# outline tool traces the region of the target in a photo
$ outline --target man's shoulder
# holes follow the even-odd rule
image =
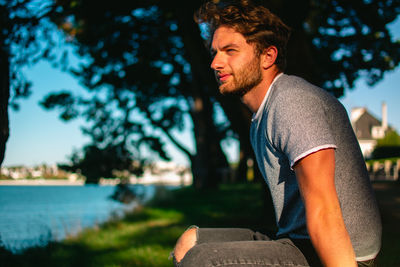
[[[274,84],[274,88],[272,94],[271,93],[273,99],[279,98],[280,101],[291,102],[295,101],[296,103],[302,99],[320,99],[323,101],[337,101],[337,99],[325,90],[317,86],[298,76],[292,75],[283,74]]]
[[[306,114],[310,117],[315,117],[319,111],[324,111],[322,114],[336,113],[344,108],[339,101],[325,90],[312,84],[300,77],[283,74],[274,84],[270,96],[264,108],[264,112],[267,118],[275,119],[279,117],[292,116],[300,117]]]
[[[292,75],[283,74],[279,78],[274,85],[278,88],[279,88],[279,93],[287,93],[287,91],[292,92],[302,91],[303,92],[318,93],[321,91],[326,91],[321,88],[309,82],[303,78],[298,76]]]

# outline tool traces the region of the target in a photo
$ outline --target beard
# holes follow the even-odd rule
[[[262,79],[262,74],[260,64],[260,60],[258,57],[254,57],[248,64],[246,64],[239,69],[233,72],[232,80],[224,83],[220,83],[220,93],[224,95],[230,95],[242,97],[256,86],[261,83]]]

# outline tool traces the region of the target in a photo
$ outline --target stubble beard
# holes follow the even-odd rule
[[[262,74],[260,64],[260,60],[255,56],[249,63],[233,73],[232,76],[233,80],[225,83],[220,83],[220,93],[224,95],[230,95],[242,97],[251,90],[262,82]]]

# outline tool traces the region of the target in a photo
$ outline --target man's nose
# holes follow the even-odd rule
[[[224,64],[222,59],[220,55],[217,52],[214,57],[211,63],[211,68],[215,70],[222,69]]]

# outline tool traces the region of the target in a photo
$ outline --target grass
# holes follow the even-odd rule
[[[244,185],[223,185],[218,190],[199,192],[189,188],[178,189],[169,194],[165,193],[159,195],[155,201],[127,215],[124,219],[111,221],[94,229],[85,230],[76,237],[71,237],[62,242],[52,243],[44,247],[37,247],[28,249],[22,253],[15,255],[5,250],[0,248],[0,266],[129,266],[173,266],[168,256],[180,234],[188,227],[194,224],[204,227],[247,227],[264,232],[271,232],[274,228],[273,219],[270,206],[264,207],[262,188],[254,183]],[[380,266],[400,266],[399,247],[400,229],[398,229],[400,218],[400,185],[396,183],[375,183],[375,187],[383,215],[384,231],[383,249]]]

